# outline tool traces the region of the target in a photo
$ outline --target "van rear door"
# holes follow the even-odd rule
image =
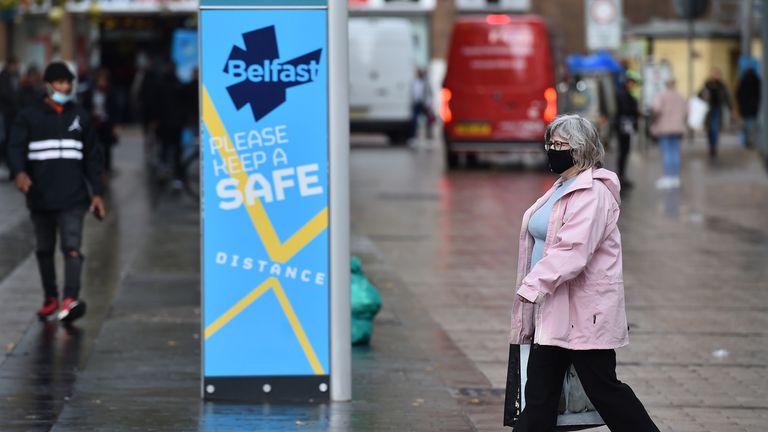
[[[411,25],[405,18],[350,18],[349,23],[349,48],[350,82],[349,92],[350,104],[350,118],[352,122],[365,122],[373,128],[379,122],[381,131],[387,131],[387,127],[409,128],[411,113],[411,87],[415,74],[415,56],[413,44],[413,31]]]
[[[515,141],[541,141],[546,125],[545,120],[548,104],[545,94],[553,85],[553,73],[548,38],[544,24],[538,18],[518,19],[502,15],[492,15],[485,18],[457,23],[454,30],[445,85],[451,94],[452,124],[447,127],[452,140]]]

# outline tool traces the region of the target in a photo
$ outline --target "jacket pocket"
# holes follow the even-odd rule
[[[623,338],[626,332],[626,314],[624,304],[623,282],[619,281],[612,282],[607,280],[585,282],[583,286],[571,286],[571,331],[574,342],[596,345],[612,344]]]

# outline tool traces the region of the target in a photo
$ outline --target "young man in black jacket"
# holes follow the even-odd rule
[[[626,177],[626,171],[627,163],[630,151],[631,139],[637,130],[638,126],[639,111],[638,102],[632,94],[634,88],[638,85],[637,81],[639,77],[634,73],[627,73],[623,82],[618,85],[616,91],[616,101],[617,111],[615,119],[614,127],[617,132],[618,141],[617,172],[622,190],[633,188],[633,183]]]
[[[58,319],[64,322],[74,321],[85,313],[85,303],[79,299],[80,282],[84,257],[80,250],[85,212],[94,212],[100,219],[106,215],[102,197],[101,173],[103,164],[101,150],[95,141],[91,123],[86,111],[73,102],[73,86],[74,76],[66,64],[54,61],[45,69],[44,78],[47,95],[36,104],[23,110],[15,120],[11,134],[9,153],[9,167],[18,189],[25,194],[35,231],[37,247],[36,254],[45,296],[44,304],[37,313],[44,320],[58,311]],[[65,267],[64,299],[60,311],[54,259],[57,230],[60,237],[60,247],[64,255]]]

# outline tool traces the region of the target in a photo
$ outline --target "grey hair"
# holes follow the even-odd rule
[[[590,121],[585,118],[575,114],[564,114],[556,117],[547,127],[545,133],[545,142],[548,144],[556,131],[568,142],[571,147],[575,165],[582,171],[594,167],[602,167],[605,155],[605,150],[603,145],[600,140],[599,134],[595,126]]]

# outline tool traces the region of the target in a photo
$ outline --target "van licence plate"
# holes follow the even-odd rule
[[[367,116],[369,111],[370,110],[366,107],[362,107],[358,108],[356,107],[350,109],[350,118],[363,118]]]
[[[458,123],[454,128],[454,133],[458,135],[487,136],[491,134],[491,125],[487,123],[477,122],[471,123]]]

